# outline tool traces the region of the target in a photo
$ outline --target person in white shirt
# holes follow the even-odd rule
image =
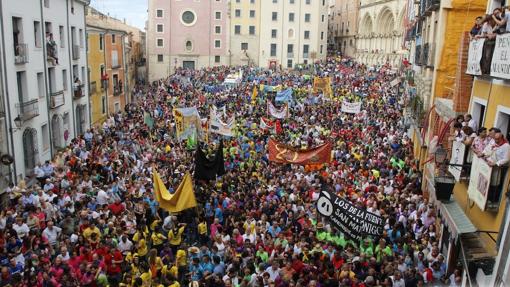
[[[104,205],[108,204],[108,199],[109,197],[107,193],[103,189],[99,189],[97,194],[96,197],[96,201],[98,205]]]
[[[16,223],[13,224],[12,227],[16,232],[18,236],[19,239],[23,239],[28,234],[30,230],[28,226],[23,220],[21,217],[17,217],[16,219]]]
[[[273,260],[271,266],[270,266],[264,271],[267,272],[269,274],[270,278],[273,282],[280,276],[280,271],[279,264],[277,260]]]
[[[62,229],[59,227],[54,226],[53,221],[48,221],[47,226],[43,231],[42,234],[43,237],[47,239],[49,244],[53,246],[56,246],[58,242],[58,237],[61,235]]]
[[[477,131],[478,130],[478,126],[476,122],[472,117],[471,114],[466,114],[464,117],[464,125],[467,126],[471,127],[473,131]]]
[[[133,243],[128,239],[126,235],[122,235],[120,239],[118,245],[118,249],[122,252],[120,253],[127,254],[132,249],[133,245]]]

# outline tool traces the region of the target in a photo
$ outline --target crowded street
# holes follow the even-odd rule
[[[403,115],[407,97],[399,93],[399,85],[389,85],[401,72],[388,65],[368,67],[346,58],[329,58],[301,70],[285,71],[248,67],[214,67],[195,70],[180,69],[168,78],[135,88],[135,101],[120,112],[112,115],[100,126],[89,129],[52,159],[35,166],[35,176],[8,188],[9,204],[0,214],[0,240],[1,286],[361,286],[460,286],[460,268],[447,274],[445,257],[438,248],[440,234],[436,229],[436,211],[421,192],[421,175],[413,156],[411,139],[407,136]],[[322,193],[329,193],[381,221],[379,231],[349,234],[318,209],[317,202]],[[193,207],[170,213],[162,189],[171,196],[181,191],[181,180],[192,174]],[[296,163],[302,152],[318,147],[329,147],[325,160]],[[199,151],[208,160],[224,159],[216,171],[210,165],[197,176]],[[196,108],[201,124],[197,125],[175,112],[185,108]],[[313,79],[327,76],[330,80],[330,88],[319,89]],[[342,110],[343,103],[361,103],[357,112]],[[229,74],[238,74],[239,81],[232,84],[223,83]],[[206,123],[215,117],[222,127],[217,131]],[[277,160],[269,150],[270,141],[277,141]],[[296,152],[294,158],[280,155],[287,150]]]

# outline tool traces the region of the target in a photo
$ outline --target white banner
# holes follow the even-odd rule
[[[393,87],[399,84],[400,82],[400,78],[396,77],[398,78],[396,78],[390,82],[391,87]]]
[[[462,166],[459,166],[464,164],[464,157],[466,149],[466,147],[464,143],[463,142],[453,141],[452,146],[452,152],[450,161],[450,165],[448,168],[449,172],[453,175],[457,183],[460,179],[462,168]],[[453,165],[457,165],[457,166],[451,166]]]
[[[353,113],[355,114],[360,113],[361,109],[361,102],[357,102],[351,103],[343,100],[341,110],[346,113]]]
[[[483,39],[478,39],[470,41],[469,48],[468,56],[467,69],[466,73],[468,74],[475,75],[482,75],[480,61],[481,61],[483,53],[483,47],[485,40],[485,38],[481,38]]]
[[[267,103],[267,106],[268,114],[278,119],[283,119],[287,118],[289,113],[287,104],[283,107],[281,109],[277,109],[269,100]]]
[[[266,130],[273,127],[274,125],[274,123],[263,117],[261,117],[260,122],[260,129],[265,130]]]
[[[492,59],[491,66],[491,76],[496,77],[507,79],[510,79],[510,33],[505,34],[497,35],[496,40],[495,47]]]
[[[474,154],[473,158],[469,183],[468,190],[468,194],[469,198],[475,202],[479,208],[483,211],[485,210],[490,182],[491,177],[492,169],[485,160],[475,155]]]
[[[233,130],[235,126],[235,118],[233,117],[229,119],[226,123],[222,121],[215,109],[211,109],[210,112],[209,131],[213,133],[220,134],[226,136],[233,136]]]

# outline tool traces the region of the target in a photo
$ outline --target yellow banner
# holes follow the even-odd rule
[[[318,92],[321,91],[325,94],[331,97],[333,96],[333,92],[331,86],[331,79],[328,77],[322,77],[324,78],[318,77],[314,77],[313,90],[314,92]]]

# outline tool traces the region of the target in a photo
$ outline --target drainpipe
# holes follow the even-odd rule
[[[43,62],[46,87],[46,91],[47,95],[46,97],[47,117],[47,122],[49,138],[50,143],[49,148],[50,146],[50,159],[53,158],[53,141],[51,124],[50,113],[50,101],[51,95],[48,71],[47,64],[47,60],[46,37],[46,27],[44,19],[43,6],[43,0],[40,0],[40,9],[42,28],[44,40],[42,44],[43,48]],[[68,13],[66,10],[66,14],[68,17]],[[68,0],[66,2],[68,6]]]
[[[103,39],[103,50],[104,64],[105,70],[104,68],[105,74],[106,76],[107,74],[107,67],[106,48],[106,36],[108,32],[108,30],[104,30]],[[106,116],[108,119],[109,113],[108,92],[109,84],[109,75],[108,77],[108,81],[106,81],[104,85],[106,104]],[[102,74],[101,77],[102,79]]]
[[[5,85],[5,91],[4,96],[6,103],[2,101],[2,103],[6,109],[3,109],[7,112],[5,123],[6,132],[9,132],[10,143],[10,147],[13,158],[15,154],[14,141],[12,123],[12,119],[10,106],[9,95],[8,82],[7,80],[3,81],[4,79],[4,75],[7,76],[6,54],[5,43],[5,37],[1,37],[2,39],[2,47],[3,45],[2,53],[3,63],[4,61],[3,69],[3,76],[0,70],[0,86],[3,82]],[[17,179],[16,161],[15,159],[12,166],[13,170],[10,173],[11,182],[17,185],[18,180]],[[2,6],[3,1],[0,1],[0,31],[4,31],[3,18],[3,4]],[[3,33],[3,35],[7,35],[7,33]]]
[[[85,55],[87,66],[87,74],[86,72],[87,81],[83,81],[87,83],[86,91],[87,90],[88,91],[87,95],[88,115],[88,122],[87,129],[88,127],[89,129],[92,124],[92,109],[89,86],[90,82],[88,70],[89,69],[88,64],[88,53],[89,49],[88,44],[88,37],[86,19],[86,13],[84,13],[83,16],[84,20],[84,24],[85,40],[85,47],[86,51]],[[87,2],[84,6],[84,11],[86,11],[87,7],[88,5],[89,7],[90,2]]]
[[[128,103],[128,91],[127,86],[128,88],[129,74],[128,66],[126,61],[127,57],[126,58],[125,39],[126,35],[125,33],[122,37],[122,47],[123,63],[124,80],[124,84],[123,82],[124,88],[123,86],[124,91],[125,105],[129,104]]]
[[[72,40],[73,36],[71,33],[69,19],[69,0],[66,0],[66,14],[68,35],[67,39],[68,44],[68,48],[69,68],[70,81],[71,91],[71,110],[73,126],[74,134],[74,138],[78,137],[77,128],[76,118],[75,116],[74,95],[74,72],[72,68],[72,56],[71,51],[72,53],[73,45]],[[68,78],[69,80],[69,75]]]

